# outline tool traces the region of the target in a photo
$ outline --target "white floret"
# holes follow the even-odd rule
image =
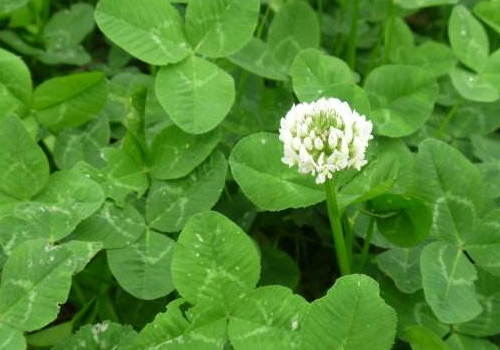
[[[373,138],[372,134],[373,126],[371,122],[351,108],[348,103],[332,98],[324,98],[311,103],[302,103],[294,106],[281,121],[280,128],[280,139],[284,145],[284,156],[281,160],[290,167],[297,166],[300,173],[309,173],[316,177],[316,181],[319,185],[332,178],[334,172],[350,168],[360,170],[367,162],[365,154],[369,141]]]

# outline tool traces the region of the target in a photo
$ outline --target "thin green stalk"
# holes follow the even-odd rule
[[[150,73],[152,76],[156,76],[158,71],[158,66],[154,65],[150,65],[149,67]]]
[[[382,46],[383,40],[383,35],[380,35],[375,46],[374,47],[371,52],[368,66],[365,77],[373,70],[379,59],[380,50]]]
[[[393,0],[389,0],[391,8],[390,11],[389,17],[386,23],[385,33],[384,48],[384,55],[383,62],[384,64],[388,63],[390,54],[392,47],[393,34],[395,22],[397,11],[396,5],[394,4]]]
[[[241,72],[239,79],[238,87],[236,93],[235,101],[239,103],[241,99],[245,92],[249,77],[249,72],[245,70],[242,69]]]
[[[350,268],[348,256],[341,223],[341,219],[337,202],[337,191],[333,180],[328,180],[325,184],[326,197],[329,219],[335,247],[337,259],[341,275],[346,275],[350,274]]]
[[[323,25],[323,10],[324,6],[323,4],[323,0],[317,0],[317,8],[319,23],[320,28],[320,32],[322,33]]]
[[[360,0],[353,0],[351,18],[351,24],[349,36],[348,40],[347,57],[347,62],[351,68],[351,69],[355,70],[356,62],[356,50],[357,46],[358,26],[359,6]]]
[[[436,135],[437,138],[442,138],[446,130],[448,125],[454,118],[461,103],[461,101],[459,101],[451,108],[446,116],[441,123]]]
[[[367,263],[368,262],[369,252],[370,245],[373,238],[374,232],[375,218],[374,216],[370,216],[368,227],[365,239],[362,250],[361,257],[361,270],[363,270]]]
[[[256,37],[258,38],[262,38],[263,31],[268,17],[270,13],[270,6],[267,6],[265,11],[261,19],[261,21],[257,29],[256,33]]]
[[[449,18],[451,13],[451,7],[449,6],[445,6],[441,8],[441,25],[439,37],[440,37],[441,41],[445,41],[446,39],[448,27]]]
[[[354,233],[348,218],[346,214],[342,216],[342,221],[343,229],[345,234],[346,248],[349,260],[349,264],[352,265],[352,256],[354,240]]]

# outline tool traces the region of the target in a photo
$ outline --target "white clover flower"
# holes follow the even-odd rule
[[[350,168],[360,170],[367,162],[365,155],[369,140],[373,139],[372,132],[373,124],[364,116],[359,114],[345,102],[334,98],[321,98],[320,100],[310,103],[303,103],[293,106],[285,117],[281,119],[280,130],[280,139],[284,144],[284,156],[281,160],[291,167],[297,164],[299,173],[310,173],[316,177],[316,181],[319,185],[332,178],[334,172]]]

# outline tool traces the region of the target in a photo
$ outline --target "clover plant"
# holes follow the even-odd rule
[[[500,337],[500,0],[0,0],[0,350],[499,350]]]

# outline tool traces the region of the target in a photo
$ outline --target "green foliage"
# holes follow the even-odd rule
[[[189,54],[189,47],[186,41],[182,24],[182,19],[173,6],[169,2],[158,0],[148,0],[146,4],[128,0],[117,1],[109,0],[99,2],[95,12],[95,19],[97,24],[107,37],[127,52],[150,64],[163,65],[180,61]]]
[[[0,0],[0,350],[499,350],[500,337],[500,0],[79,0]],[[313,177],[283,163],[283,118],[294,104],[337,97],[374,124],[362,169],[337,170],[328,189],[330,203],[335,189],[337,214],[327,209],[325,189]],[[337,236],[333,240],[330,223],[345,241],[345,257]],[[330,145],[313,143],[308,152],[320,153]],[[353,273],[342,276],[344,262]],[[364,130],[354,130],[355,138]]]
[[[229,111],[234,101],[235,95],[234,83],[232,77],[223,70],[206,60],[195,56],[191,56],[179,64],[161,67],[156,80],[156,91],[159,102],[175,123],[186,132],[194,134],[201,134],[212,130],[222,121]]]
[[[233,176],[247,197],[260,208],[268,210],[282,210],[288,208],[300,208],[320,202],[324,200],[324,192],[315,185],[313,179],[302,176],[292,169],[281,163],[282,147],[277,136],[269,133],[261,133],[252,135],[243,139],[234,147],[230,157],[230,163]]]
[[[0,154],[0,164],[2,171],[0,178],[0,191],[10,196],[22,199],[29,199],[38,193],[47,183],[49,176],[49,165],[47,159],[42,150],[31,137],[19,118],[15,116],[9,115],[0,120],[0,147],[2,151]]]
[[[352,275],[339,279],[326,296],[312,303],[310,310],[306,315],[303,324],[302,349],[357,349],[361,348],[373,350],[391,349],[396,328],[396,315],[393,309],[387,306],[380,297],[377,283],[365,276],[359,275]],[[328,324],[337,324],[335,332],[325,333]]]

